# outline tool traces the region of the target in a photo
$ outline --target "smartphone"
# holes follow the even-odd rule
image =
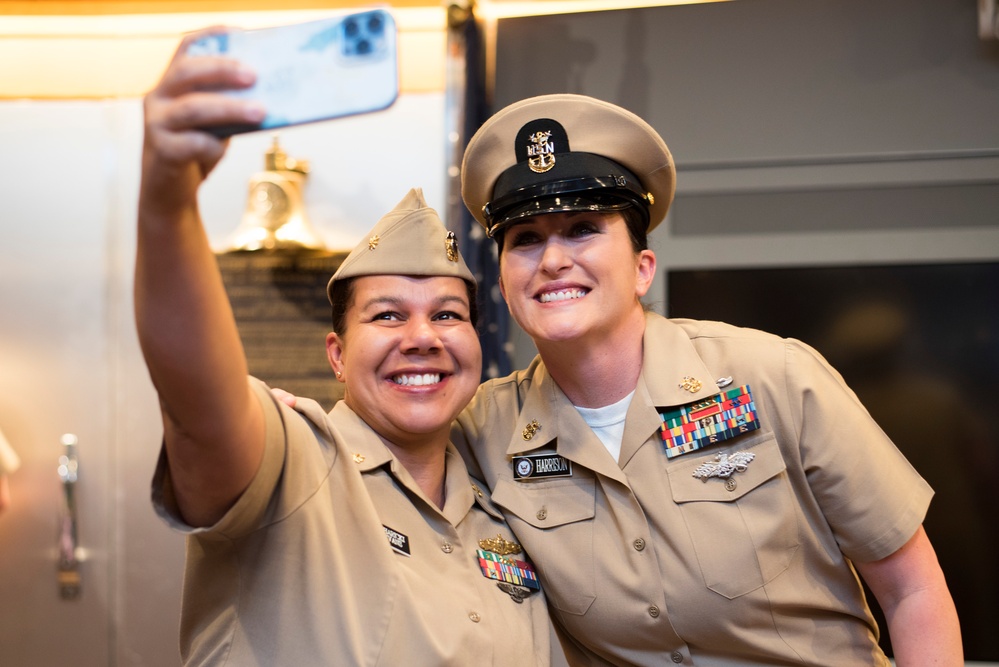
[[[381,110],[391,106],[398,96],[396,25],[390,12],[380,9],[373,9],[332,18],[285,26],[247,30],[233,30],[204,37],[190,44],[187,50],[188,55],[207,55],[231,57],[246,63],[257,72],[257,81],[252,88],[224,91],[227,95],[259,101],[268,111],[261,125],[237,125],[209,127],[205,130],[222,137],[250,131],[267,130]]]

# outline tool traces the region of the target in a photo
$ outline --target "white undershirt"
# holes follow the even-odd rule
[[[598,408],[586,408],[574,406],[586,422],[602,442],[615,461],[619,460],[627,411],[635,391],[633,391],[614,404]]]

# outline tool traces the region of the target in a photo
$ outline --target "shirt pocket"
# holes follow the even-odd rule
[[[492,501],[504,509],[507,521],[539,572],[548,601],[558,610],[575,615],[583,615],[595,598],[593,523],[595,512],[595,482],[593,478],[575,477],[571,479],[548,480],[522,483],[500,478],[492,491]]]
[[[673,499],[679,507],[689,533],[706,587],[727,598],[736,598],[759,588],[785,571],[800,544],[794,496],[777,442],[771,434],[764,439],[748,443],[736,443],[726,448],[712,448],[703,456],[668,467],[667,471]],[[693,477],[694,470],[701,464],[713,461],[716,454],[733,454],[741,451],[753,453],[754,457],[743,472],[735,472],[728,478],[711,477],[704,479]]]

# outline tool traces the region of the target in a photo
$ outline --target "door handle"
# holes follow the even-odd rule
[[[79,470],[77,449],[78,439],[74,434],[67,433],[62,436],[61,443],[64,447],[64,454],[60,456],[57,471],[61,481],[63,490],[63,506],[59,524],[57,580],[61,598],[66,599],[73,599],[79,596],[81,587],[80,563],[78,541],[78,529],[76,495],[76,485]]]

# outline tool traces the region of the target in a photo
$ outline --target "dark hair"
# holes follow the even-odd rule
[[[635,206],[630,206],[620,211],[625,220],[632,243],[634,252],[637,253],[648,249],[648,236],[647,232],[648,224],[648,218]]]
[[[648,248],[647,219],[637,207],[633,205],[619,210],[627,227],[633,250],[636,254]],[[503,252],[505,233],[513,226],[498,229],[493,236],[498,248],[498,255]]]
[[[353,300],[353,288],[356,277],[335,281],[331,290],[332,311],[331,318],[333,331],[343,336],[346,329],[346,314]],[[464,280],[469,301],[469,318],[472,325],[477,329],[478,314],[477,288],[476,283]]]

